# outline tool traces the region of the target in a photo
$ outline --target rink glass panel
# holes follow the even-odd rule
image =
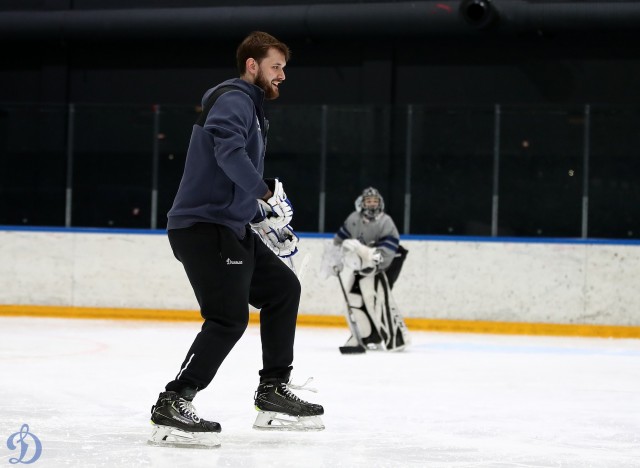
[[[452,235],[491,235],[491,228],[494,143],[494,108],[462,109],[430,108],[416,106],[413,112],[411,174],[411,206],[410,233],[417,234]]]
[[[640,111],[636,109],[613,109],[600,106],[592,106],[591,119],[589,198],[589,237],[640,238],[640,158],[637,151],[640,146]]]
[[[318,232],[318,226],[321,162],[321,135],[322,115],[320,106],[275,106],[268,104],[266,110],[269,126],[264,177],[269,178],[278,178],[282,181],[284,189],[294,208],[294,216],[292,225],[297,232]]]
[[[0,224],[9,225],[27,225],[64,226],[65,220],[66,150],[66,135],[68,111],[67,106],[14,105],[0,105]]]
[[[584,113],[582,107],[572,110],[547,108],[535,109],[504,107],[502,111],[501,126],[499,204],[498,219],[501,234],[511,236],[544,237],[581,237],[583,180],[584,140]]]
[[[157,229],[165,229],[167,222],[167,214],[171,207],[182,177],[189,143],[193,127],[200,113],[201,107],[197,106],[160,106],[157,110],[157,126],[158,130],[157,141],[157,179],[158,201],[156,211]]]
[[[384,196],[387,207],[401,233],[444,235],[491,235],[495,225],[498,235],[553,237],[639,238],[640,160],[634,152],[640,145],[640,110],[600,105],[561,106],[500,106],[500,118],[496,122],[496,107],[370,106],[291,106],[269,103],[267,107],[270,128],[264,176],[282,178],[295,207],[294,228],[301,232],[335,232],[353,208],[353,202],[364,187],[374,185]],[[191,131],[199,110],[197,106],[55,105],[1,104],[0,109],[0,223],[7,225],[163,229],[182,174]]]
[[[153,106],[134,108],[118,106],[96,106],[80,105],[76,108],[74,149],[73,218],[73,225],[83,227],[115,227],[150,228],[152,151],[154,134],[153,129]]]
[[[390,162],[391,146],[390,121],[392,113],[390,107],[370,106],[330,106],[327,111],[326,144],[327,148],[326,169],[326,213],[325,232],[336,233],[346,218],[354,209],[354,202],[365,187],[372,186],[377,188],[385,199],[385,204],[391,200]],[[392,212],[394,218],[398,223],[398,217]]]

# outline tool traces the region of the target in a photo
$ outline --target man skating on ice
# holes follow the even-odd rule
[[[284,69],[290,54],[287,46],[265,32],[253,32],[238,46],[236,57],[240,77],[226,81],[207,91],[203,98],[203,112],[193,128],[182,179],[172,207],[168,214],[168,236],[175,257],[182,263],[199,304],[204,323],[179,368],[176,377],[168,383],[152,409],[153,432],[149,442],[160,445],[217,446],[220,424],[199,418],[192,403],[193,398],[210,384],[223,361],[244,332],[249,320],[249,304],[260,310],[260,329],[263,365],[254,403],[259,412],[254,428],[322,429],[322,406],[302,401],[291,392],[289,381],[292,368],[294,339],[301,288],[297,277],[280,259],[296,252],[297,237],[289,225],[294,211],[278,179],[263,180],[264,162],[268,125],[263,109],[263,100],[279,97],[279,87],[285,79]]]

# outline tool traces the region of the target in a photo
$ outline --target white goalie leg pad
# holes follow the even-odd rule
[[[147,441],[149,445],[160,446],[186,448],[215,448],[221,445],[218,433],[212,432],[187,432],[174,427],[158,425],[153,424],[152,432],[150,437]]]
[[[273,412],[266,412],[260,411],[256,418],[253,427],[254,429],[263,430],[298,431],[320,431],[326,429],[320,416],[293,416],[281,413]]]
[[[374,277],[365,277],[360,280],[360,287],[365,307],[374,326],[377,330],[379,335],[383,338],[383,342],[377,349],[389,351],[402,351],[410,342],[410,338],[408,330],[404,321],[398,310],[398,308],[388,285],[388,281],[385,274],[382,272]]]
[[[388,293],[389,310],[391,318],[391,324],[392,338],[386,347],[390,351],[401,351],[411,344],[411,338],[407,327],[400,313],[399,312],[390,289],[389,288]]]
[[[372,296],[374,293],[374,281],[373,276],[366,277],[358,276],[360,289],[359,292],[351,292],[353,286],[356,279],[355,275],[351,271],[340,275],[345,286],[345,297],[347,301],[347,322],[352,334],[351,338],[340,349],[343,354],[347,354],[345,350],[351,348],[357,347],[370,350],[385,350],[385,344],[380,339],[378,322],[370,315],[362,290],[367,294],[370,289]]]
[[[379,340],[373,337],[374,331],[372,324],[372,320],[367,311],[360,309],[352,309],[352,313],[354,320],[353,326],[356,327],[366,349],[371,350],[385,350],[385,345],[381,342],[374,342]],[[343,346],[350,346],[349,341]],[[355,340],[356,344],[357,340]]]
[[[344,346],[347,347],[356,347],[360,345],[360,344],[355,336],[352,333],[349,338],[345,343]]]
[[[380,301],[381,309],[380,317],[384,327],[389,331],[389,336],[385,344],[388,351],[403,351],[411,342],[410,334],[396,304],[385,273],[381,273],[379,277],[378,286],[378,293],[384,300]]]
[[[359,284],[362,296],[363,304],[368,319],[376,330],[378,335],[382,338],[382,342],[375,344],[371,343],[367,345],[368,349],[375,350],[386,350],[386,341],[389,334],[388,327],[383,323],[382,319],[381,302],[377,296],[378,292],[375,286],[375,276],[368,276],[364,277],[361,277]]]
[[[368,338],[371,335],[372,331],[371,323],[366,312],[360,309],[352,309],[352,313],[355,321],[355,326],[357,326],[360,335],[362,339]]]

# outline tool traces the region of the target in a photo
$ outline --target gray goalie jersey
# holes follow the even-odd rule
[[[383,212],[378,219],[371,220],[362,216],[359,212],[354,211],[347,218],[334,237],[334,244],[341,244],[346,239],[357,239],[363,244],[369,247],[375,247],[381,254],[383,259],[378,269],[383,271],[387,269],[391,264],[398,248],[399,242],[399,233],[391,217]]]

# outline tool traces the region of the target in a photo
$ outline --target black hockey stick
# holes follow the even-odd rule
[[[338,272],[337,276],[347,307],[347,323],[352,334],[358,343],[358,346],[342,346],[338,348],[342,354],[360,354],[366,352],[366,348],[363,343],[363,341],[358,329],[346,291],[339,273]]]

